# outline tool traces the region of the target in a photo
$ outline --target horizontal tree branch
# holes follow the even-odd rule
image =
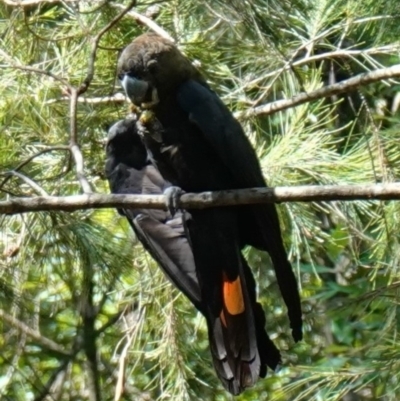
[[[81,96],[77,100],[78,103],[91,104],[102,104],[113,103],[117,104],[124,103],[128,100],[127,99],[125,95],[119,92],[118,92],[111,96],[94,97],[90,98]],[[46,105],[64,101],[70,101],[70,97],[68,96],[63,96],[61,97],[47,100],[45,103]]]
[[[290,202],[332,201],[339,200],[345,201],[358,200],[400,200],[400,183],[390,183],[388,184],[364,185],[342,185],[308,186],[264,188],[253,188],[212,192],[205,192],[196,194],[192,193],[183,194],[180,199],[180,207],[185,208],[200,208],[247,204]],[[160,209],[165,208],[164,195],[126,195],[86,194],[61,197],[50,196],[27,198],[13,198],[9,200],[0,202],[0,214],[12,214],[43,211],[62,211],[71,212],[77,210],[107,208],[113,207],[118,208],[137,208]]]
[[[335,84],[329,85],[308,93],[304,92],[296,95],[289,99],[283,99],[264,105],[248,109],[242,112],[235,113],[235,117],[239,119],[247,119],[251,117],[271,115],[276,112],[288,109],[308,102],[354,90],[359,87],[386,79],[395,78],[400,78],[400,63],[387,68],[378,69],[373,71],[357,75],[353,77]]]

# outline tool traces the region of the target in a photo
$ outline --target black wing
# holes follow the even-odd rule
[[[238,122],[234,118],[231,113],[215,93],[205,85],[190,79],[181,85],[178,91],[178,101],[181,108],[187,113],[188,117],[200,130],[206,140],[217,153],[219,157],[235,178],[236,188],[266,187],[256,154]],[[275,206],[271,203],[243,208],[243,213],[241,221],[241,234],[244,242],[265,250],[270,254],[276,274],[279,287],[287,307],[293,336],[296,341],[301,340],[302,336],[302,316],[300,298],[296,280],[283,245],[278,217]],[[255,235],[253,227],[258,227]]]
[[[185,229],[186,220],[190,219],[190,215],[186,212],[177,212],[173,218],[168,212],[157,209],[126,209],[122,212],[128,219],[138,238],[143,245],[164,271],[168,277],[176,286],[181,291],[185,294],[198,310],[202,311],[202,306],[200,292],[193,255]],[[140,172],[128,168],[124,189],[124,193],[161,194],[164,188],[156,185],[150,178],[159,174],[153,166],[147,166]],[[132,192],[137,189],[135,182],[142,182],[142,192]],[[130,181],[133,185],[129,185]]]
[[[201,298],[192,251],[185,232],[185,218],[191,217],[186,213],[180,213],[173,217],[167,212],[163,210],[145,209],[120,209],[119,212],[126,217],[143,245],[162,268],[171,281],[186,295],[197,308],[201,309]],[[137,122],[135,117],[129,117],[114,124],[110,129],[108,134],[106,152],[107,156],[105,170],[112,194],[162,194],[167,184],[159,173],[148,161],[146,150],[137,132]]]

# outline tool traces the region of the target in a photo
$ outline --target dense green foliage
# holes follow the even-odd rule
[[[204,320],[170,284],[136,240],[126,222],[113,210],[94,211],[33,213],[0,217],[0,393],[5,400],[111,400],[120,389],[119,378],[126,386],[121,400],[229,400],[213,372]],[[272,271],[260,268],[270,263],[254,250],[245,250],[259,283],[259,296],[267,313],[268,331],[284,355],[281,372],[271,374],[237,399],[242,400],[397,400],[400,396],[398,315],[400,203],[396,202],[356,201],[352,202],[284,203],[279,206],[285,241],[301,284],[305,322],[305,340],[295,346],[290,337],[287,318]],[[0,5],[0,200],[46,194],[63,196],[83,192],[69,145],[75,133],[84,160],[84,174],[95,192],[108,192],[103,173],[106,127],[127,114],[127,103],[114,95],[120,91],[114,70],[119,51],[137,35],[150,29],[132,15],[126,15],[103,34],[93,54],[94,38],[129,2],[91,1],[37,1],[24,8],[9,0]],[[183,52],[193,59],[232,110],[238,112],[344,80],[363,72],[391,66],[399,62],[400,10],[397,0],[277,0],[226,1],[172,0],[159,2],[139,1],[134,11],[149,17],[174,38]],[[284,185],[385,183],[399,180],[400,154],[397,81],[392,79],[274,113],[241,120],[259,155],[267,182],[272,186]],[[95,71],[87,91],[80,96],[75,113],[70,101],[71,88],[78,88],[88,75],[92,53]]]

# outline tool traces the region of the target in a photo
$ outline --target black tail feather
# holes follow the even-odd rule
[[[264,312],[260,304],[256,302],[255,282],[250,270],[243,258],[242,265],[243,269],[240,275],[245,306],[244,311],[236,315],[231,315],[224,307],[219,316],[208,318],[209,338],[213,363],[218,376],[226,390],[235,395],[239,394],[247,388],[253,386],[259,377],[265,377],[267,372],[267,366],[275,370],[281,361],[280,353],[269,337],[265,329],[265,317]]]

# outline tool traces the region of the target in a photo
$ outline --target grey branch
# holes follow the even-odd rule
[[[144,15],[140,14],[133,10],[128,11],[128,16],[132,17],[134,19],[139,23],[146,26],[153,31],[159,35],[173,42],[175,42],[172,36],[168,34],[168,32],[162,28],[150,18]],[[123,9],[124,6],[120,4],[116,3],[110,3],[111,6],[115,8],[122,9]]]
[[[91,193],[93,192],[90,184],[84,173],[84,159],[78,143],[77,112],[78,97],[86,92],[94,77],[96,56],[99,43],[103,35],[113,27],[135,4],[137,0],[132,0],[127,7],[126,7],[97,34],[92,40],[92,46],[88,62],[88,71],[86,76],[79,88],[70,87],[70,149],[74,159],[76,167],[76,171],[78,180],[84,193]]]
[[[97,52],[100,41],[104,34],[114,27],[122,18],[126,14],[128,13],[130,9],[134,7],[136,3],[136,0],[131,0],[127,6],[122,6],[122,11],[113,19],[105,26],[100,30],[94,38],[92,38],[92,48],[89,56],[88,63],[88,71],[86,76],[78,90],[78,96],[86,92],[93,79],[95,71],[95,65]]]
[[[25,324],[14,317],[6,313],[4,310],[0,309],[0,318],[8,323],[17,329],[29,336],[41,346],[44,348],[51,350],[57,353],[65,356],[69,356],[69,353],[62,346],[47,338],[43,336],[38,332]]]
[[[252,108],[249,109],[243,112],[235,113],[235,117],[239,119],[246,119],[252,117],[263,115],[268,115],[315,100],[328,97],[353,90],[361,86],[366,85],[386,79],[395,78],[400,78],[400,63],[391,67],[379,69],[366,73],[360,74],[351,78],[332,85],[329,85],[308,93],[301,93],[289,99],[283,99],[264,105]]]
[[[75,163],[76,173],[78,180],[84,193],[91,193],[93,192],[90,184],[84,173],[84,161],[82,153],[79,147],[76,143],[71,142],[70,147],[72,155],[73,155]]]
[[[31,187],[38,194],[42,196],[48,196],[48,195],[45,190],[41,187],[33,180],[17,171],[10,171],[4,174],[7,176],[15,176],[19,178]]]
[[[70,143],[69,145],[71,153],[74,159],[75,163],[76,174],[79,182],[84,193],[91,193],[93,192],[90,184],[84,173],[84,161],[82,153],[78,144],[77,114],[77,106],[78,90],[74,88],[71,88],[70,107]]]
[[[221,206],[249,204],[293,202],[334,201],[340,200],[344,201],[359,200],[400,200],[400,183],[390,183],[388,184],[364,185],[338,185],[316,186],[279,187],[271,188],[250,188],[246,189],[197,193],[188,193],[181,196],[180,203],[181,208],[203,208]],[[124,195],[87,194],[62,197],[53,197],[13,198],[9,200],[0,202],[0,214],[12,214],[43,211],[63,211],[70,212],[83,209],[116,208],[137,208],[160,209],[165,208],[165,200],[163,195]]]
[[[111,103],[118,104],[125,103],[126,101],[126,97],[123,93],[118,92],[111,96],[93,97],[90,98],[86,97],[80,97],[77,99],[78,103],[90,104],[94,105],[99,104],[104,104]],[[70,97],[68,96],[62,96],[62,97],[51,99],[46,101],[45,105],[52,104],[64,101],[70,101]]]

